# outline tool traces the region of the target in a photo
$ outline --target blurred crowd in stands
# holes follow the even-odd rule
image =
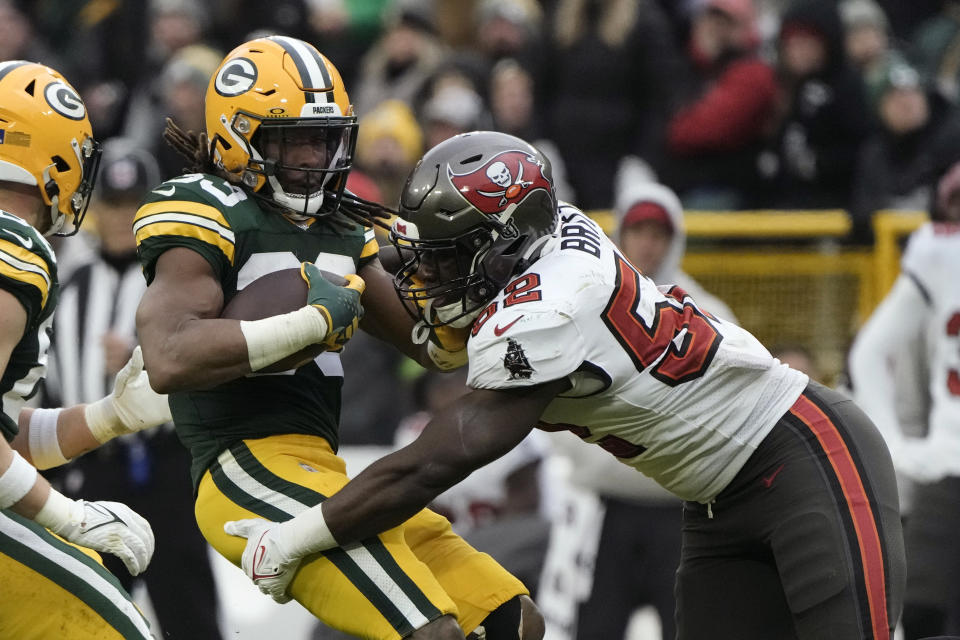
[[[314,43],[340,70],[360,121],[356,163],[347,186],[360,196],[395,206],[406,175],[426,150],[457,132],[492,128],[530,140],[552,159],[559,196],[587,210],[612,209],[619,223],[617,238],[627,256],[657,281],[679,283],[713,313],[733,319],[732,312],[679,269],[685,246],[682,210],[846,209],[854,222],[850,243],[871,241],[870,216],[881,209],[921,210],[939,218],[947,200],[935,198],[936,188],[960,155],[960,0],[231,0],[0,0],[0,58],[46,62],[69,77],[85,98],[97,137],[122,150],[105,160],[100,194],[91,216],[107,225],[109,206],[120,200],[131,220],[139,197],[158,181],[182,174],[183,162],[161,139],[165,116],[192,131],[204,129],[203,97],[210,77],[227,51],[249,38],[278,32]],[[536,435],[481,481],[437,503],[458,529],[537,589],[538,583],[554,638],[619,638],[631,611],[645,603],[660,611],[665,638],[671,633],[672,575],[679,551],[679,503],[638,474],[579,473],[567,495],[542,495],[539,479],[550,445]],[[360,333],[343,353],[346,376],[341,437],[346,445],[401,445],[416,435],[430,413],[462,390],[462,378],[426,375],[399,354]],[[62,280],[83,291],[91,269],[115,270],[118,283],[132,264],[132,245],[101,229],[102,239],[63,248]],[[136,455],[162,455],[170,431],[150,439],[136,438],[113,448],[137,488]],[[102,348],[124,353],[94,357],[107,381],[135,343],[135,336],[107,326]],[[802,345],[782,345],[782,357],[816,376],[810,354]],[[610,467],[607,454],[595,461],[579,446],[575,468]],[[638,519],[647,523],[645,540],[623,540]],[[555,526],[550,552],[546,502],[553,502]],[[121,324],[132,328],[132,306]],[[577,488],[577,477],[598,482]]]
[[[853,240],[869,239],[869,217],[875,209],[928,209],[932,186],[954,158],[960,129],[956,105],[960,97],[960,1],[806,0],[283,0],[267,3],[244,0],[151,0],[144,2],[37,0],[0,0],[0,59],[45,60],[71,77],[85,98],[100,138],[125,135],[157,155],[163,178],[178,174],[182,163],[159,139],[165,115],[187,128],[200,129],[203,89],[222,54],[253,35],[278,32],[312,41],[340,70],[362,123],[354,189],[394,204],[405,173],[425,149],[459,131],[491,127],[537,142],[563,170],[561,196],[587,210],[612,207],[618,186],[643,171],[676,190],[687,209],[848,208],[857,222]]]

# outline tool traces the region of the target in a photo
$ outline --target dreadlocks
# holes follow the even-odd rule
[[[164,141],[169,145],[189,163],[183,170],[188,173],[215,173],[215,167],[210,152],[210,146],[206,133],[202,131],[198,134],[192,131],[185,132],[170,118],[166,118],[166,124],[163,134]]]
[[[327,223],[336,230],[351,230],[355,223],[365,227],[378,226],[389,231],[390,226],[386,221],[397,215],[396,211],[378,203],[363,199],[345,190],[338,210],[332,215],[326,213],[315,216]],[[205,132],[184,131],[171,119],[167,117],[162,139],[189,163],[183,170],[188,173],[204,173],[219,174],[210,153],[209,141]],[[283,212],[283,209],[267,198],[261,198],[262,202]]]

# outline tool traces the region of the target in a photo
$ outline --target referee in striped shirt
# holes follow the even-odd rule
[[[135,312],[146,286],[137,258],[131,222],[144,194],[161,180],[157,163],[149,153],[120,137],[105,143],[97,194],[89,214],[98,237],[91,239],[92,250],[65,278],[54,322],[49,372],[43,402],[44,406],[64,406],[99,399],[111,391],[115,374],[126,362],[136,344]],[[189,471],[189,456],[170,425],[120,438],[70,463],[51,478],[68,496],[123,501],[150,521],[157,541],[153,565],[137,579],[143,580],[165,639],[219,639],[215,587],[205,541],[195,523]],[[104,562],[130,591],[134,578],[110,565],[114,558],[104,555]]]

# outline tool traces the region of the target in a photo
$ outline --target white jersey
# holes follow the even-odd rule
[[[850,366],[856,399],[874,420],[887,439],[897,470],[912,479],[924,482],[936,481],[947,475],[960,476],[960,323],[960,224],[928,223],[912,234],[902,260],[901,274],[893,288],[858,335],[851,351]],[[925,439],[903,438],[899,389],[895,384],[894,373],[918,359],[926,367],[925,376],[917,376],[915,383],[927,385],[929,399],[928,434]],[[917,389],[910,397],[917,397],[924,389]]]
[[[568,429],[588,442],[596,443],[683,499],[704,502],[712,500],[732,479],[775,424],[803,392],[809,378],[779,362],[745,329],[706,314],[677,286],[664,292],[630,265],[594,222],[572,206],[562,205],[559,229],[534,264],[505,287],[476,319],[468,345],[470,387],[488,389],[520,388],[569,377],[573,387],[550,403],[541,419],[541,429]]]
[[[932,429],[950,424],[960,432],[960,224],[927,224],[912,235],[902,262],[903,272],[915,282],[921,290],[927,303],[926,313],[921,315],[925,320],[931,406],[930,423]]]

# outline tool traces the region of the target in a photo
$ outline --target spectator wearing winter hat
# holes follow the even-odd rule
[[[889,29],[889,22],[883,9],[873,0],[844,0],[840,5],[841,16],[843,23],[846,55],[854,67],[860,72],[866,86],[867,97],[872,107],[876,104],[879,92],[885,80],[887,66],[897,60],[903,60],[902,55],[890,46]]]
[[[686,88],[679,108],[672,114],[667,131],[668,168],[663,177],[679,191],[688,205],[698,208],[733,209],[753,206],[750,198],[759,181],[755,159],[762,149],[762,141],[772,125],[777,96],[777,85],[773,69],[760,58],[757,52],[758,38],[755,12],[752,0],[707,0],[701,2],[694,14],[687,50]]]
[[[617,196],[615,212],[619,220],[618,229],[618,243],[626,258],[644,274],[659,285],[679,285],[697,302],[698,306],[716,316],[735,322],[736,318],[731,309],[717,297],[711,294],[681,269],[681,263],[686,247],[686,235],[683,218],[683,208],[677,195],[667,186],[654,182],[635,182],[624,187]]]
[[[874,212],[883,209],[916,211],[933,210],[933,189],[938,179],[960,155],[960,116],[957,109],[936,92],[916,69],[899,60],[894,60],[885,66],[882,84],[878,88],[876,114],[881,127],[865,141],[858,157],[850,209],[854,220],[854,239],[865,242],[871,239],[871,220]]]
[[[794,209],[847,208],[850,202],[850,190],[857,153],[871,126],[862,78],[848,61],[844,49],[843,28],[837,7],[831,0],[798,0],[784,15],[778,40],[778,75],[782,91],[779,121],[771,152],[761,158],[760,167],[771,189],[768,204],[778,208]]]
[[[412,107],[427,84],[444,62],[446,50],[438,36],[430,2],[418,3],[411,0],[403,0],[385,13],[383,34],[363,57],[356,89],[353,93],[356,112],[362,116],[372,111],[377,105],[387,100],[398,100]]]
[[[543,15],[537,0],[482,0],[476,4],[475,19],[478,49],[491,65],[508,58],[520,61],[523,66],[529,69],[538,68]]]
[[[406,104],[398,100],[388,100],[360,118],[356,154],[356,167],[374,180],[383,198],[383,202],[389,206],[395,206],[399,201],[400,193],[407,176],[423,152],[423,132],[412,111]]]
[[[938,90],[952,102],[960,102],[960,62],[956,54],[957,43],[960,42],[960,0],[940,0],[941,8],[939,12],[923,21],[910,36],[910,47],[909,51],[911,60],[932,79]],[[911,11],[915,11],[914,7],[907,3]]]
[[[183,174],[183,158],[168,145],[163,142],[162,134],[166,117],[171,118],[186,131],[201,131],[205,129],[204,99],[210,79],[222,60],[222,53],[203,45],[196,44],[183,47],[170,57],[153,83],[149,92],[140,94],[131,107],[124,130],[126,137],[132,139],[155,156],[160,165],[160,181]]]
[[[475,130],[488,128],[489,116],[484,107],[481,97],[471,88],[458,85],[448,85],[439,89],[426,103],[423,109],[422,122],[425,135],[426,150],[455,135]]]

